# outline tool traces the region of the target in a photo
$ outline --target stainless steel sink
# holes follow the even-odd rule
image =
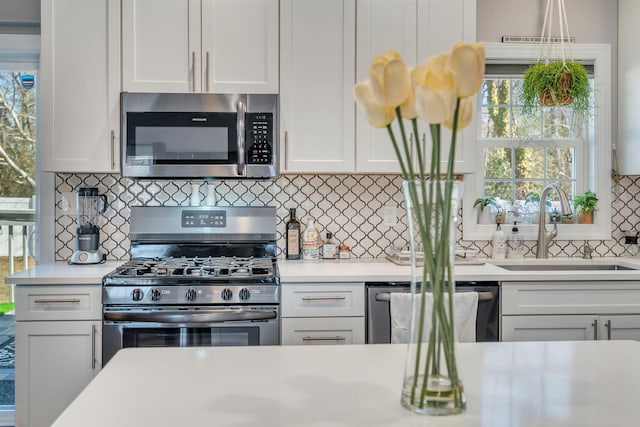
[[[519,264],[514,264],[512,265],[497,265],[500,267],[512,271],[582,271],[586,270],[593,271],[624,271],[637,270],[637,268],[625,266],[617,264],[531,264],[527,265]]]

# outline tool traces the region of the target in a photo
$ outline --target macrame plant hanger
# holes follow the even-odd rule
[[[545,13],[540,42],[540,46],[538,54],[537,62],[540,62],[542,56],[546,65],[548,65],[553,53],[553,49],[554,45],[552,37],[552,32],[554,11],[553,10],[556,3],[558,12],[560,31],[560,52],[559,59],[561,59],[564,66],[566,66],[567,58],[567,50],[569,50],[569,60],[572,60],[572,54],[570,48],[565,46],[565,28],[567,40],[570,40],[570,34],[564,0],[547,0],[546,4]]]

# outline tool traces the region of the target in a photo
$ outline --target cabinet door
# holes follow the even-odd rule
[[[279,0],[202,0],[202,92],[229,93],[278,93],[279,29]]]
[[[425,63],[427,58],[436,54],[449,51],[456,41],[472,42],[476,41],[476,0],[420,0],[418,11],[418,63]],[[476,127],[479,110],[476,106],[473,122],[457,134],[454,163],[454,169],[456,173],[473,172],[473,156],[475,156]],[[451,145],[451,131],[442,125],[441,147],[443,164],[445,168]],[[425,149],[425,164],[430,164],[431,140],[428,125],[421,122],[421,140]]]
[[[398,51],[402,56],[407,66],[412,67],[417,63],[417,0],[366,0],[358,2],[357,19],[357,37],[356,80],[361,81],[369,78],[368,71],[372,57],[384,54],[389,48]],[[356,118],[356,151],[357,155],[356,168],[357,172],[390,173],[400,173],[400,169],[396,154],[386,128],[374,128],[367,121],[362,111],[358,108]],[[397,140],[401,142],[401,135],[395,121],[393,129]],[[408,133],[412,132],[410,121],[405,121],[405,128]]]
[[[281,320],[282,330],[282,345],[305,345],[364,344],[364,317],[342,317],[340,318],[284,318]]]
[[[640,162],[638,162],[638,156],[640,152],[640,122],[637,118],[637,112],[640,105],[640,52],[637,47],[640,40],[640,30],[637,23],[640,18],[640,3],[636,0],[619,0],[618,5],[619,18],[618,23],[618,117],[618,145],[614,155],[617,162],[617,173],[621,175],[640,175]]]
[[[576,340],[592,340],[598,337],[597,333],[599,326],[598,316],[586,315],[560,315],[558,316],[502,316],[501,321],[501,328],[502,332],[501,337],[502,341],[553,341]]]
[[[59,322],[16,322],[16,368],[15,372],[16,404],[16,426],[42,427],[49,426],[77,396],[99,371],[101,366],[101,322],[73,321],[61,321]]]
[[[172,92],[185,93],[201,91],[201,58],[200,53],[201,19],[201,5],[199,0],[122,0],[122,67],[123,91],[132,92]]]
[[[353,90],[355,79],[355,0],[282,0],[281,5],[280,93],[281,109],[280,115],[281,167],[284,172],[326,172],[330,173],[353,172],[355,167],[354,131],[355,109]]]
[[[42,1],[41,14],[41,55],[39,96],[40,138],[42,146],[42,167],[44,171],[77,172],[119,172],[119,148],[120,40],[120,2],[112,0],[89,0],[85,1],[63,0]]]
[[[599,334],[599,339],[603,339],[614,340],[618,339],[635,340],[640,341],[640,315],[617,315],[615,316],[610,316],[602,317],[599,319],[601,330]]]

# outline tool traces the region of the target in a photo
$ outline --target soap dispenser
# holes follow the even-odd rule
[[[502,230],[499,221],[497,227],[493,234],[492,241],[492,258],[497,259],[504,259],[506,256],[506,238],[505,234]]]
[[[524,257],[524,236],[519,230],[517,226],[517,222],[514,221],[511,233],[508,237],[507,246],[507,258],[516,259],[520,259]]]

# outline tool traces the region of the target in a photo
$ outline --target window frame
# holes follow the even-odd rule
[[[611,101],[612,81],[611,46],[607,44],[573,44],[568,47],[574,60],[592,62],[594,67],[593,83],[595,107],[593,134],[587,134],[585,157],[582,162],[585,188],[577,187],[576,192],[581,193],[587,190],[593,191],[598,195],[599,201],[593,224],[558,224],[558,235],[554,240],[611,240],[611,200],[612,196],[610,176],[611,166],[611,142],[612,134]],[[477,154],[473,161],[473,173],[463,175],[465,189],[463,197],[462,239],[466,241],[479,240],[490,240],[496,225],[492,224],[487,225],[477,224],[477,208],[473,208],[475,199],[484,195],[484,185],[483,156]],[[534,63],[539,56],[540,44],[526,44],[486,43],[486,63]],[[525,240],[537,240],[538,224],[524,225],[518,227],[523,232]],[[472,136],[478,145],[481,124],[480,115],[480,101],[475,103],[474,125],[476,129]]]

